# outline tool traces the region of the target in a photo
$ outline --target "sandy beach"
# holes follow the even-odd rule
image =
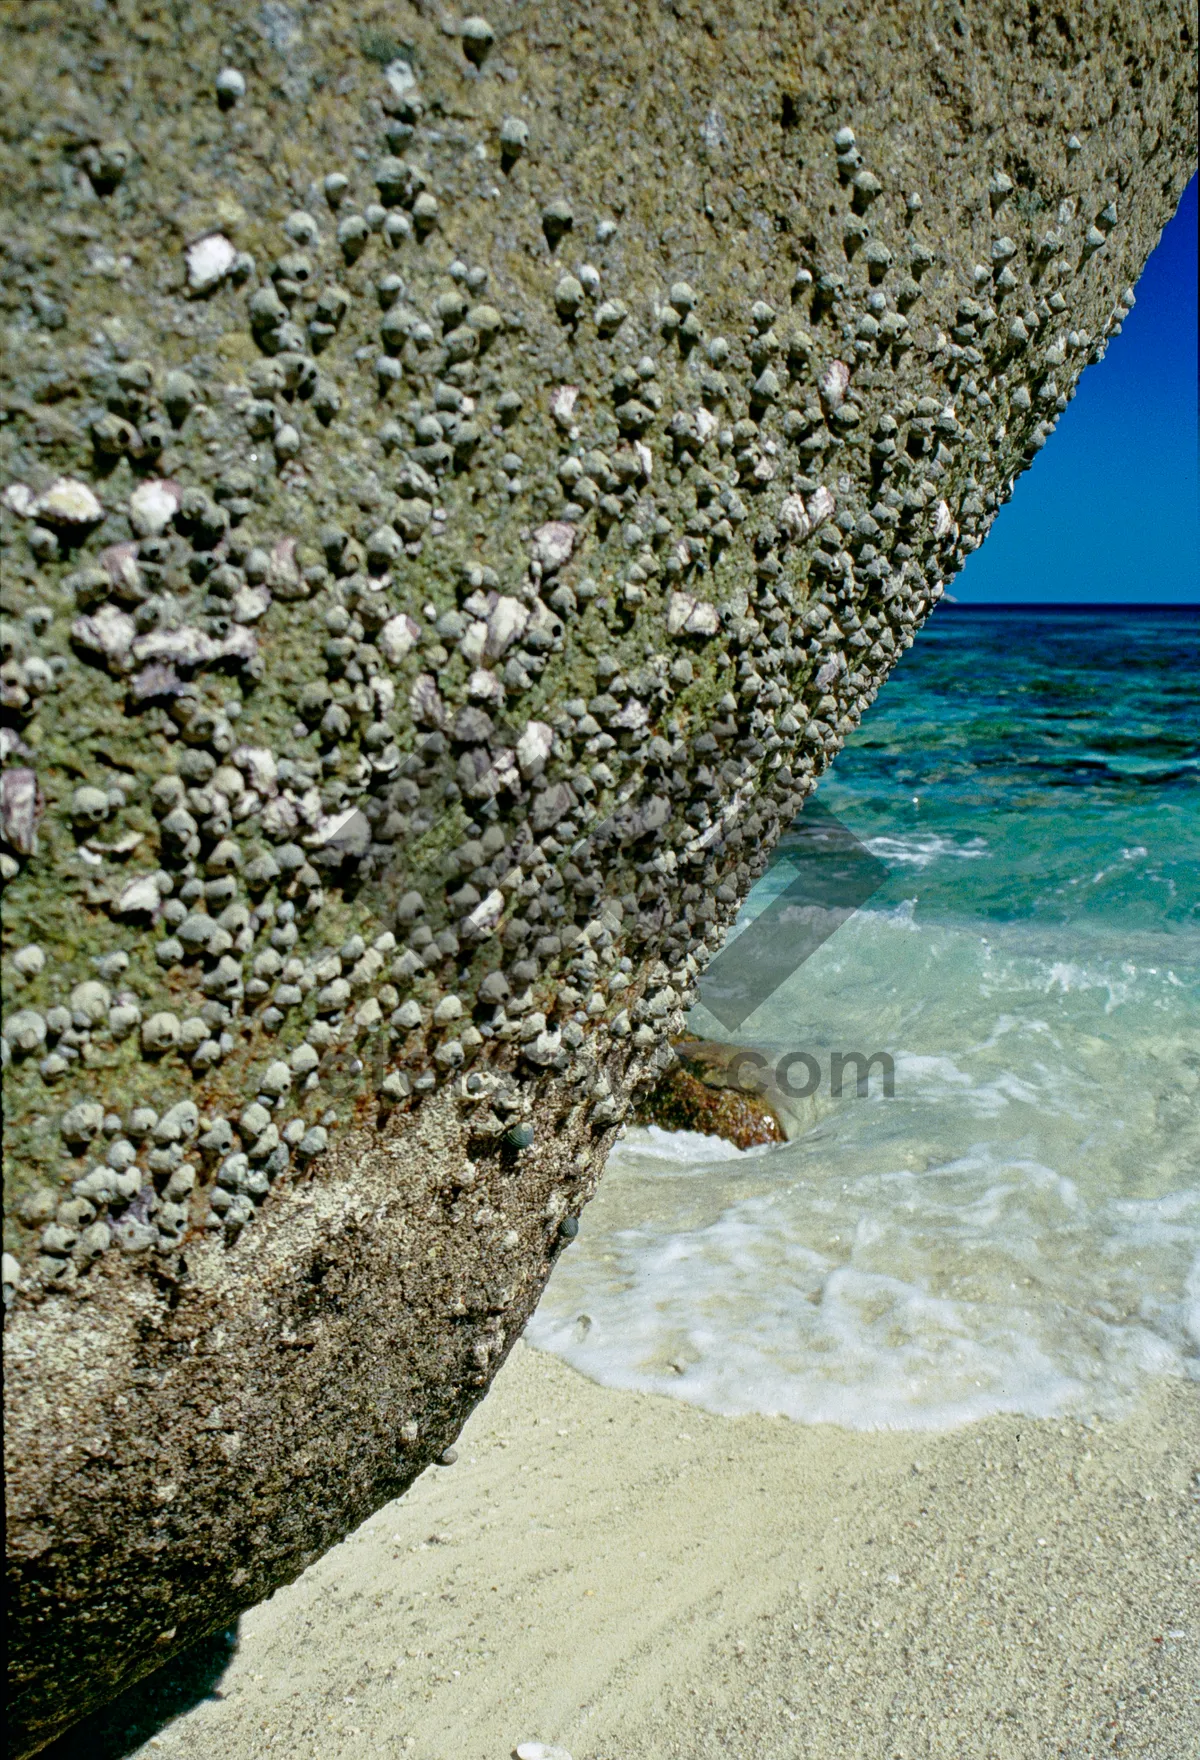
[[[162,1722],[189,1690],[186,1668],[57,1746],[56,1756],[173,1755],[185,1760],[395,1755],[420,1760],[502,1760],[523,1740],[561,1744],[575,1760],[706,1760],[710,1756],[981,1760],[1120,1754],[1195,1760],[1200,1742],[1200,1406],[1193,1385],[1159,1381],[1129,1418],[1092,1424],[999,1417],[949,1434],[857,1433],[758,1418],[722,1419],[672,1400],[605,1390],[520,1342],[461,1438],[457,1463],[428,1473],[290,1586],[244,1616],[229,1658],[218,1649],[209,1694]]]

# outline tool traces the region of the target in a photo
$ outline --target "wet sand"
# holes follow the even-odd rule
[[[191,1760],[250,1760],[250,1756],[412,1756],[414,1760],[500,1760],[528,1738],[562,1744],[576,1760],[783,1760],[1028,1759],[1128,1755],[1195,1760],[1200,1747],[1200,1400],[1193,1384],[1159,1382],[1126,1420],[1094,1423],[996,1418],[947,1434],[858,1434],[759,1418],[721,1419],[671,1400],[605,1390],[520,1343],[461,1438],[458,1463],[433,1470],[296,1581],[242,1619],[238,1645],[216,1691],[131,1751]]]

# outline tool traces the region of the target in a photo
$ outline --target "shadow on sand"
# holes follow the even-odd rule
[[[105,1707],[82,1720],[41,1753],[40,1760],[121,1760],[150,1740],[177,1717],[204,1700],[219,1696],[219,1683],[236,1650],[239,1638],[236,1626],[215,1631],[157,1671],[136,1683]]]

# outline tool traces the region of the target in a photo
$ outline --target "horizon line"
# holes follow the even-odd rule
[[[953,606],[958,609],[1025,610],[1032,608],[1063,610],[1095,610],[1200,611],[1200,600],[1152,601],[1092,600],[1007,600],[1001,601],[965,599],[943,595],[937,604]]]

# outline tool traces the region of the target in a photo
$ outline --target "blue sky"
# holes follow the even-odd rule
[[[960,603],[1097,601],[1200,603],[1200,496],[1198,492],[1197,179],[1193,177],[1137,284],[1135,307],[1102,361],[1084,371],[1076,396],[1043,450],[1016,483],[1012,500],[1001,510],[983,547],[969,558],[951,590]]]

